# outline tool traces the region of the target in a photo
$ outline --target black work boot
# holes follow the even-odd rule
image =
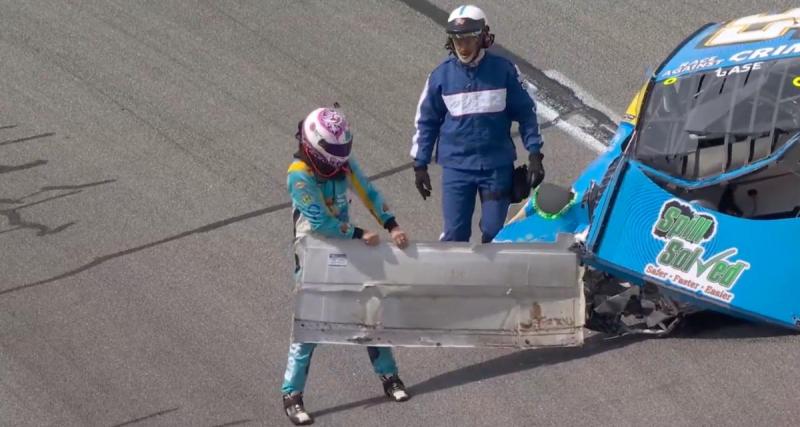
[[[383,386],[385,394],[391,399],[397,402],[403,402],[408,400],[410,396],[407,392],[403,382],[402,382],[397,374],[389,376],[380,376]]]
[[[283,395],[283,404],[286,415],[294,425],[311,425],[314,421],[313,417],[307,413],[304,407],[302,392],[294,392],[292,393]]]

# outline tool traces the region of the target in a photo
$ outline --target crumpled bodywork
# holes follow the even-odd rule
[[[384,346],[507,347],[525,348],[580,345],[583,341],[584,305],[577,255],[569,249],[574,240],[564,234],[557,242],[519,245],[473,245],[458,243],[416,243],[403,250],[385,243],[373,248],[353,240],[320,240],[310,237],[304,238],[296,245],[302,268],[297,280],[293,338],[297,342],[312,342]]]
[[[590,268],[586,275],[588,325],[617,332],[626,332],[625,321],[641,320],[642,330],[668,332],[685,312],[701,308],[793,328],[800,328],[800,286],[796,285],[790,265],[800,230],[800,101],[800,42],[796,39],[800,8],[781,13],[756,15],[724,23],[704,26],[682,43],[657,70],[633,100],[608,150],[587,168],[571,189],[575,202],[557,216],[537,209],[535,196],[498,235],[495,241],[514,242],[549,241],[560,232],[575,233],[581,261]]]

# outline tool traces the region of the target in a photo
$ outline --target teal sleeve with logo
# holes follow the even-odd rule
[[[395,217],[389,208],[381,194],[365,175],[357,161],[351,157],[348,162],[351,171],[348,177],[348,184],[352,190],[362,201],[381,226],[385,226],[387,221]]]

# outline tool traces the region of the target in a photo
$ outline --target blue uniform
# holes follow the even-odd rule
[[[364,175],[356,160],[351,157],[344,177],[340,179],[318,180],[308,165],[301,160],[295,160],[288,169],[287,184],[294,210],[295,230],[296,238],[312,232],[328,238],[360,238],[363,231],[349,222],[347,190],[351,191],[357,195],[380,224],[389,229],[397,223],[383,197]],[[291,343],[282,389],[282,393],[303,392],[311,360],[316,343]],[[383,347],[368,347],[368,354],[376,374],[390,376],[397,373],[397,367],[391,349]],[[300,273],[298,264],[296,274]]]
[[[482,241],[491,241],[503,225],[510,201],[513,168],[516,152],[510,132],[512,122],[517,120],[524,145],[529,152],[538,152],[542,144],[537,120],[535,103],[523,86],[518,70],[509,60],[486,51],[479,63],[474,66],[464,65],[453,55],[441,64],[429,75],[419,101],[415,122],[416,130],[411,151],[416,167],[430,164],[436,149],[436,160],[443,168],[443,199],[444,229],[442,240],[461,241],[469,240],[476,193],[481,196],[483,217],[481,221]]]

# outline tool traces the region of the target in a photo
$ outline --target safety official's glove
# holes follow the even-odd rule
[[[528,181],[530,182],[531,188],[536,188],[543,180],[545,176],[545,172],[542,161],[543,159],[543,154],[539,152],[535,153],[530,153],[529,156]]]
[[[430,197],[432,188],[431,184],[430,177],[427,170],[427,166],[423,165],[423,166],[414,166],[415,178],[415,185],[418,191],[424,200],[428,197]]]

